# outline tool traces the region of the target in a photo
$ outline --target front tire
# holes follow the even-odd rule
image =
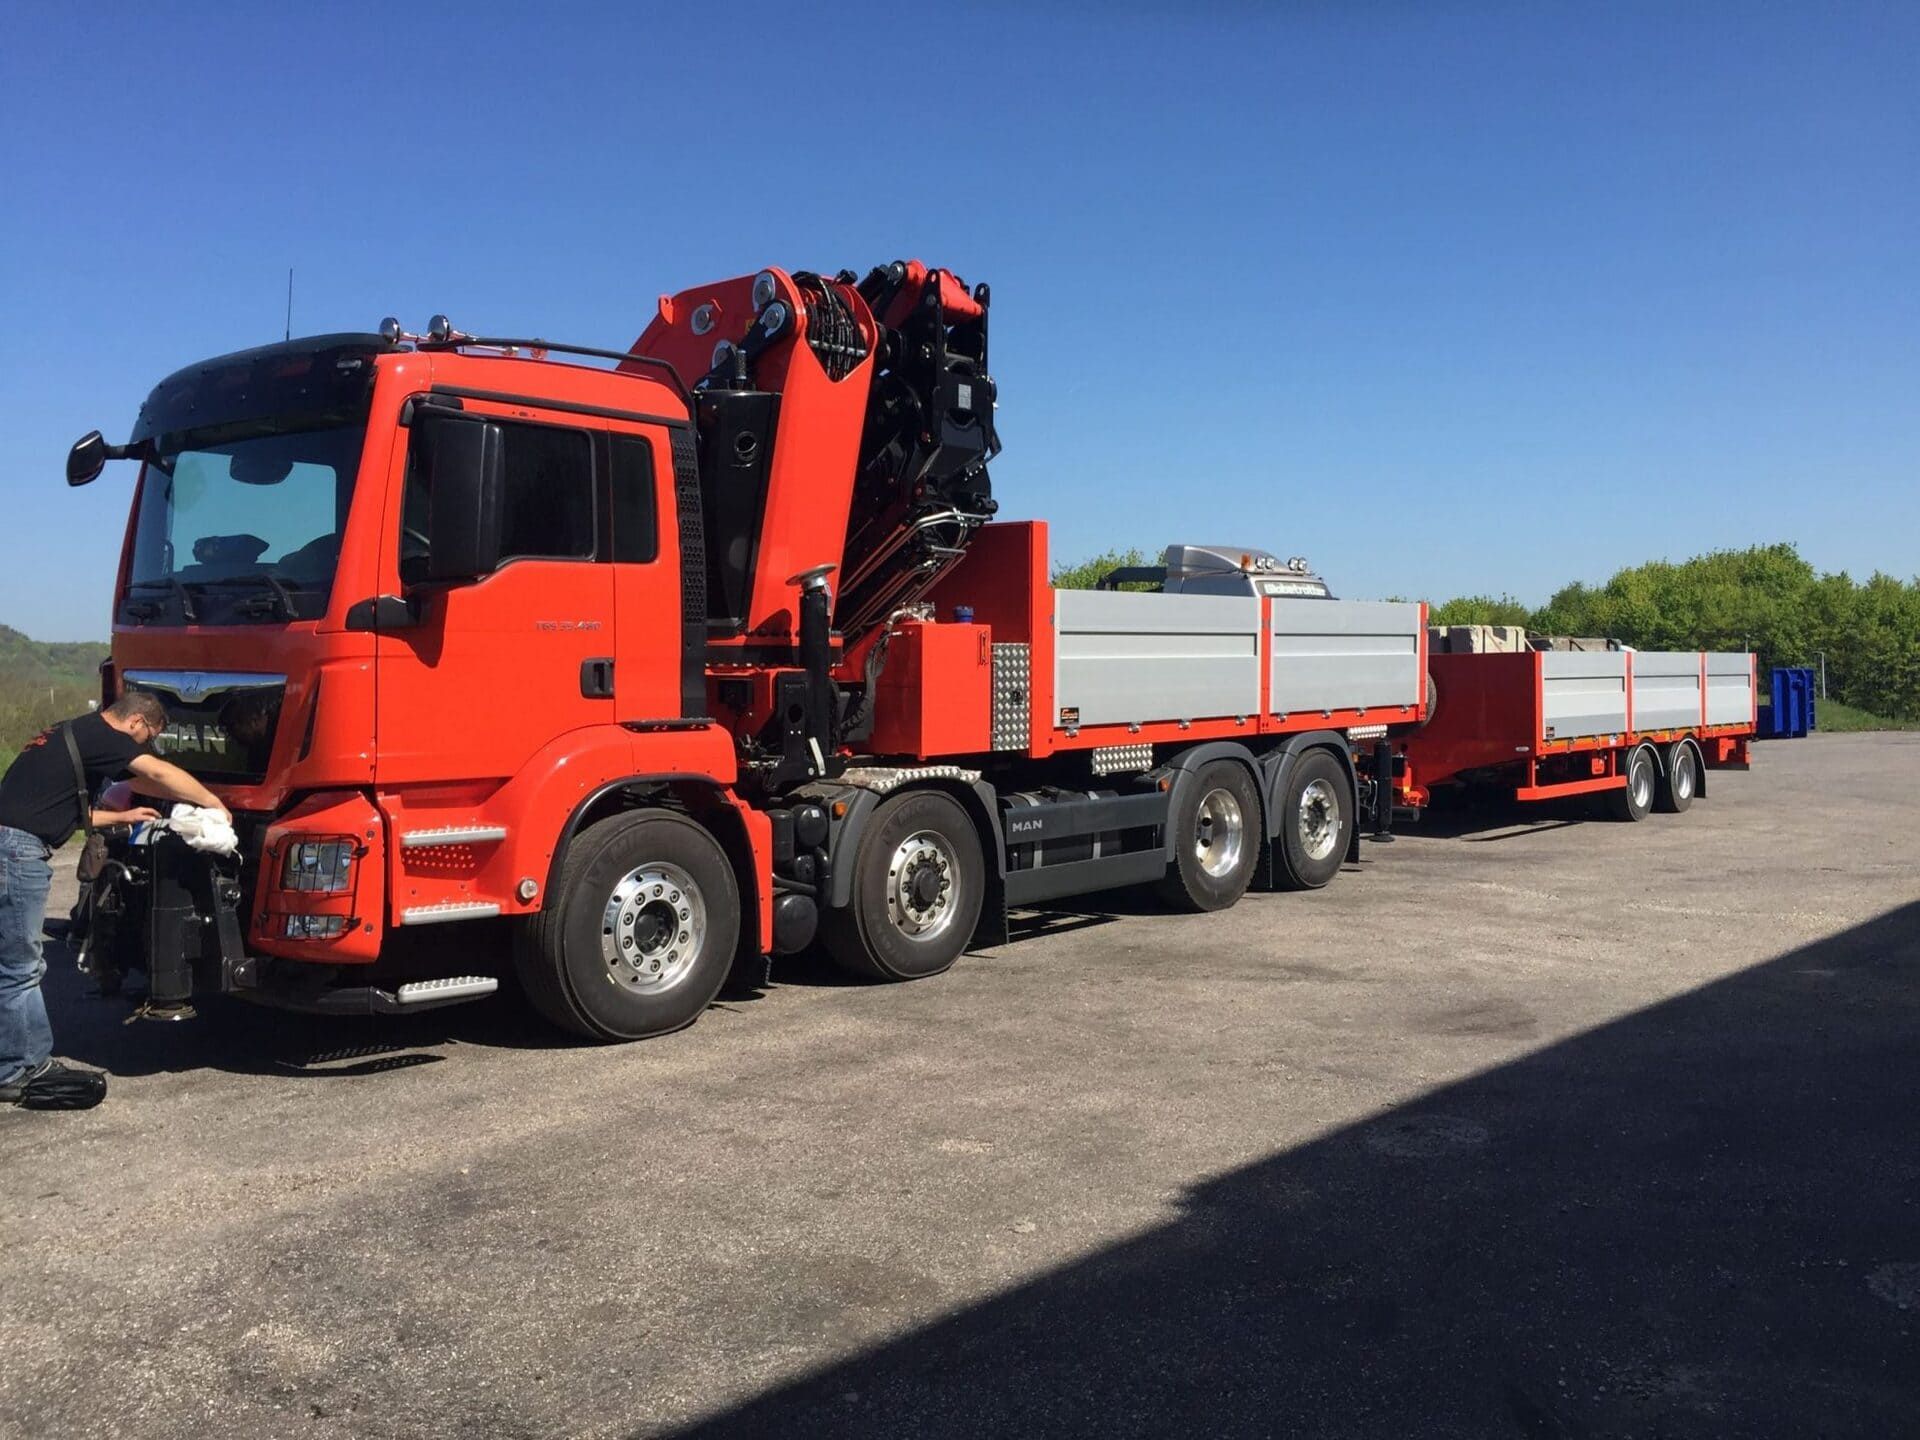
[[[739,892],[731,864],[717,841],[693,820],[673,812],[648,810],[614,816],[590,826],[570,847],[549,907],[523,924],[515,939],[515,967],[529,1000],[547,1020],[567,1030],[600,1041],[627,1041],[668,1033],[695,1022],[718,992],[731,970],[740,926]]]
[[[1353,787],[1346,771],[1333,754],[1322,748],[1306,752],[1290,769],[1282,802],[1277,841],[1281,888],[1296,890],[1324,888],[1338,873],[1348,851],[1354,819]]]
[[[1258,862],[1261,810],[1258,791],[1247,768],[1230,760],[1216,760],[1200,767],[1181,788],[1168,821],[1175,861],[1157,887],[1162,898],[1173,906],[1195,912],[1218,911],[1234,905],[1249,886]]]
[[[965,809],[952,797],[931,789],[897,794],[874,812],[855,850],[851,903],[822,916],[821,936],[830,957],[844,969],[867,978],[896,981],[925,978],[948,970],[965,950],[975,931],[985,898],[986,869],[978,831]]]

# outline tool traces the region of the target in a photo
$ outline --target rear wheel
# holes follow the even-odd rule
[[[1660,778],[1656,796],[1656,807],[1666,813],[1684,813],[1691,805],[1698,791],[1699,757],[1693,746],[1687,740],[1674,743],[1667,751],[1665,771]]]
[[[1182,785],[1168,822],[1174,850],[1174,862],[1156,888],[1169,904],[1197,912],[1221,910],[1234,904],[1246,892],[1258,862],[1261,811],[1258,790],[1247,767],[1229,760],[1219,760],[1204,765]]]
[[[549,908],[524,923],[515,940],[516,970],[529,999],[544,1017],[562,1027],[598,1040],[632,1040],[680,1029],[696,1020],[724,984],[732,964],[740,923],[739,893],[731,865],[716,839],[692,820],[668,811],[639,811],[602,820],[580,835],[568,852]]]
[[[981,913],[986,887],[985,864],[978,833],[970,816],[955,799],[938,791],[922,790],[891,797],[875,811],[855,850],[851,904],[822,916],[821,935],[830,956],[846,970],[881,980],[910,980],[938,974],[951,967],[969,944]]]
[[[1652,809],[1657,785],[1658,766],[1654,751],[1650,746],[1640,745],[1631,752],[1625,766],[1626,782],[1625,787],[1607,794],[1608,810],[1615,819],[1632,822],[1644,819]]]
[[[1282,800],[1277,842],[1283,889],[1321,889],[1335,877],[1347,854],[1353,821],[1353,788],[1345,769],[1330,752],[1318,748],[1303,755],[1289,771]]]

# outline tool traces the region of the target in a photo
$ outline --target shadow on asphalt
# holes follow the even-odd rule
[[[198,1018],[176,1021],[133,1019],[135,1003],[124,997],[100,997],[63,943],[50,937],[46,943],[47,973],[42,985],[59,1055],[119,1075],[133,1076],[207,1069],[235,1073],[308,1078],[336,1078],[413,1068],[447,1058],[437,1051],[453,1043],[527,1049],[550,1048],[574,1043],[519,1005],[491,1000],[408,1016],[316,1016],[258,1006],[225,996],[197,1000]],[[129,989],[138,989],[142,981],[135,975]]]
[[[1920,903],[1437,1091],[1403,1107],[1194,1187],[1177,1219],[677,1433],[692,1436],[1229,1435],[1539,1437],[1914,1434],[1920,1398]]]

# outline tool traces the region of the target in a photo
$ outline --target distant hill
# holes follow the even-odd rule
[[[9,760],[22,744],[47,726],[84,710],[99,694],[99,665],[108,657],[109,647],[105,642],[39,642],[10,627],[0,624],[0,760]]]

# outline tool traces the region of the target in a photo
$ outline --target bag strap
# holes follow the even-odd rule
[[[94,830],[91,818],[92,807],[86,784],[85,769],[72,729],[72,721],[67,721],[60,727],[73,770],[76,796],[80,807],[80,825],[88,837],[93,836]]]

